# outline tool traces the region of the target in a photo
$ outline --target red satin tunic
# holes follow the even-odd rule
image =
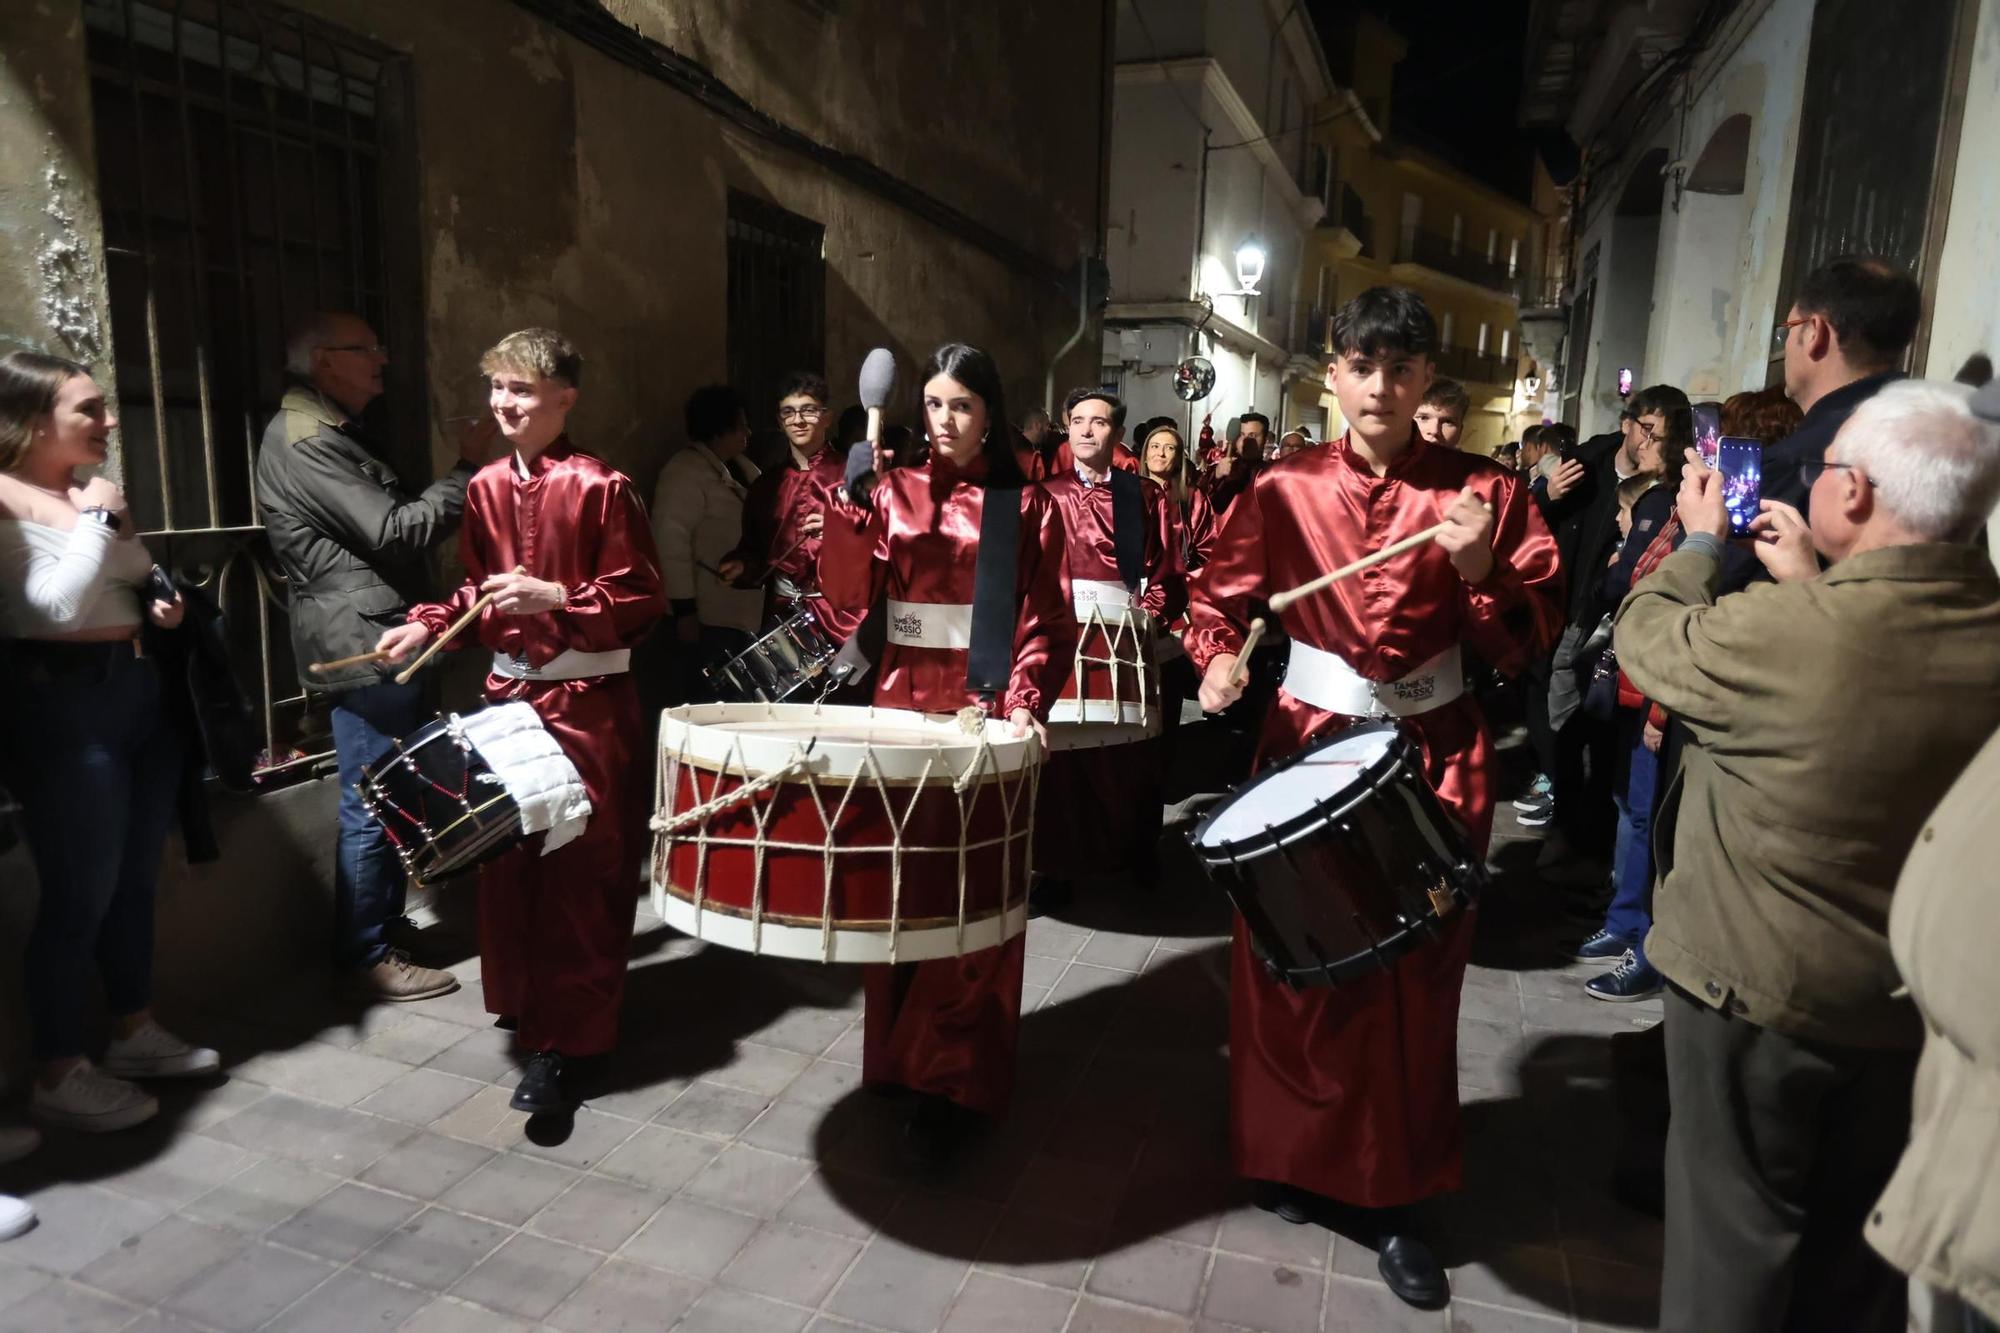
[[[844,462],[831,449],[821,449],[802,469],[789,449],[782,465],[764,470],[746,492],[743,510],[743,535],[733,555],[746,563],[745,581],[753,581],[771,570],[801,586],[811,586],[816,578],[821,536],[803,537],[799,528],[808,516],[823,513],[832,494],[844,478]]]
[[[1436,523],[1461,489],[1469,485],[1493,507],[1495,569],[1479,586],[1465,584],[1441,548],[1427,543],[1296,603],[1282,618],[1287,635],[1339,656],[1369,680],[1396,680],[1457,642],[1502,671],[1518,672],[1555,641],[1561,622],[1562,586],[1554,541],[1516,475],[1483,458],[1413,442],[1381,478],[1341,440],[1269,465],[1231,507],[1210,559],[1193,583],[1187,648],[1197,669],[1241,646],[1253,611],[1264,599]],[[1233,1155],[1239,1172],[1370,1207],[1395,1206],[1458,1187],[1462,1170],[1455,1046],[1458,1003],[1475,917],[1458,913],[1440,940],[1420,946],[1390,969],[1351,983],[1296,992],[1268,979],[1238,920],[1232,972],[1231,1094]],[[1403,721],[1420,746],[1425,776],[1483,853],[1492,828],[1491,738],[1471,695]],[[1263,728],[1258,763],[1281,758],[1355,720],[1312,707],[1281,690]]]
[[[1026,937],[1018,936],[1003,945],[956,958],[864,968],[864,1081],[896,1083],[990,1115],[1002,1111],[1011,1096],[1020,1019]],[[937,604],[970,604],[985,491],[976,482],[986,469],[982,459],[963,471],[941,456],[925,464],[891,472],[877,484],[871,512],[836,497],[829,506],[820,560],[821,587],[834,611],[858,619],[878,597]],[[1063,569],[1064,551],[1061,518],[1043,488],[1032,484],[1022,489],[1016,578],[1019,611],[1011,685],[994,709],[1002,716],[1019,706],[1043,717],[1069,669],[1076,633]],[[890,643],[876,668],[875,705],[938,713],[982,702],[966,685],[966,651]]]
[[[484,691],[489,702],[528,701],[577,769],[594,807],[583,835],[545,858],[538,838],[523,842],[480,868],[479,932],[486,1008],[518,1019],[517,1042],[525,1051],[554,1050],[573,1056],[601,1053],[614,1044],[633,924],[638,868],[646,849],[645,805],[650,795],[648,741],[632,676],[627,674],[541,683],[489,673]],[[523,566],[530,575],[564,585],[564,607],[530,616],[508,616],[488,606],[475,626],[452,641],[454,650],[473,643],[542,666],[567,649],[599,653],[637,645],[666,610],[651,529],[628,479],[597,458],[575,450],[564,436],[534,460],[523,478],[512,453],[480,470],[469,484],[459,550],[468,579],[446,602],[417,605],[408,616],[438,635],[479,597],[479,584],[492,574]]]

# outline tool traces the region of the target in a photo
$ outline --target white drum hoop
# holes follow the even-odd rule
[[[651,882],[654,909],[667,923],[693,936],[745,951],[828,962],[895,963],[959,956],[1005,942],[1025,930],[1027,886],[1032,876],[1032,836],[1042,750],[1033,733],[1017,739],[1005,722],[987,717],[969,734],[955,716],[846,705],[760,703],[682,705],[662,712],[659,734]],[[766,918],[765,859],[769,851],[817,853],[822,859],[821,917],[816,926]],[[958,868],[957,917],[946,925],[905,926],[901,913],[904,857],[917,853],[955,855]],[[891,912],[886,927],[837,924],[831,912],[842,856],[891,857]],[[753,852],[755,868],[748,915],[706,905],[706,870],[711,847],[745,848]],[[779,842],[767,836],[772,806],[756,798],[786,783],[805,787],[817,811],[823,836],[818,842]],[[960,831],[957,846],[907,845],[903,836],[924,789],[947,786],[957,799]],[[832,833],[856,800],[877,801],[894,836],[888,846],[840,847]],[[968,916],[967,869],[972,856],[999,854],[1001,866],[1001,910],[985,917]],[[968,836],[974,804],[988,786],[1000,802],[1004,829],[999,837],[971,841]],[[670,892],[667,868],[670,851],[679,842],[697,847],[693,898]],[[877,745],[872,737],[824,739],[814,729],[877,727],[923,738],[916,744]],[[755,824],[754,836],[717,836],[708,831],[714,814],[748,804]],[[703,792],[700,773],[709,773],[708,797],[685,809],[674,810],[683,766],[698,798]],[[1013,850],[1018,843],[1022,860],[1021,885],[1012,884]],[[727,778],[741,784],[726,794],[719,790]]]

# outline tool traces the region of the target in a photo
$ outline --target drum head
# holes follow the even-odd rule
[[[1039,743],[1032,734],[1016,739],[1006,721],[988,718],[976,734],[961,730],[955,717],[873,707],[774,703],[719,703],[678,706],[662,712],[659,740],[663,759],[681,758],[700,767],[757,775],[785,767],[808,745],[810,770],[822,776],[877,775],[888,781],[924,780],[949,783],[977,760],[991,773],[1014,773],[1040,760]],[[980,759],[982,742],[988,753]]]
[[[1246,783],[1201,821],[1190,837],[1195,850],[1215,859],[1228,859],[1229,849],[1254,843],[1259,850],[1284,842],[1341,814],[1398,764],[1402,736],[1395,722],[1359,723],[1312,744]]]

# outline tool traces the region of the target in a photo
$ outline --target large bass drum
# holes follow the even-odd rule
[[[1034,806],[1041,753],[1035,737],[1016,738],[1003,720],[981,718],[968,729],[956,717],[854,706],[721,703],[669,708],[661,718],[652,878],[654,905],[665,922],[698,938],[750,952],[831,962],[902,962],[961,955],[1001,944],[1024,930]]]
[[[1295,987],[1333,984],[1383,969],[1439,933],[1444,917],[1473,903],[1486,882],[1485,866],[1422,776],[1418,748],[1393,722],[1365,722],[1320,740],[1250,780],[1203,818],[1190,839],[1210,878],[1229,894],[1243,918],[1255,949],[1276,977]]]

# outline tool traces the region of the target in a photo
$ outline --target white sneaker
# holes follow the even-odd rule
[[[4,1165],[28,1156],[41,1144],[40,1132],[31,1126],[0,1126],[0,1165]]]
[[[44,1123],[91,1132],[109,1132],[128,1128],[152,1118],[159,1110],[157,1099],[131,1083],[105,1075],[85,1061],[77,1064],[53,1090],[36,1081],[31,1098],[31,1113]]]
[[[32,1207],[25,1201],[12,1196],[0,1195],[0,1242],[10,1240],[28,1231],[35,1223],[36,1215]]]
[[[112,1040],[99,1066],[107,1073],[122,1078],[164,1078],[206,1075],[220,1069],[220,1056],[215,1050],[191,1046],[152,1021],[128,1037]]]

